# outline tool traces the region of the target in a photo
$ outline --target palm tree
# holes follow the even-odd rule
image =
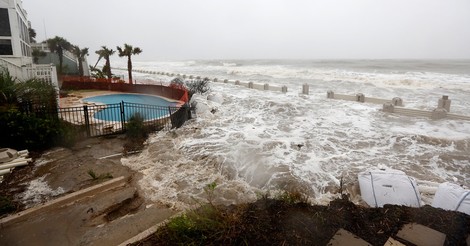
[[[107,74],[108,79],[111,79],[112,77],[110,62],[110,56],[114,54],[116,52],[112,49],[108,49],[106,46],[102,46],[100,50],[96,51],[95,53],[99,55],[98,63],[101,58],[104,58],[106,62],[105,61],[105,65],[103,68],[103,72]],[[96,65],[95,66],[96,68]]]
[[[131,56],[134,55],[140,54],[142,51],[139,47],[135,47],[135,49],[133,46],[126,44],[124,44],[124,49],[118,46],[117,49],[119,53],[118,55],[121,57],[126,56],[128,57],[128,67],[129,83],[132,84],[132,65]]]
[[[64,50],[70,50],[72,46],[70,42],[69,42],[65,39],[61,37],[56,36],[56,37],[47,40],[47,43],[51,52],[57,53],[59,58],[59,74],[62,74],[63,60],[63,54]]]
[[[79,73],[80,76],[83,76],[84,72],[83,71],[83,61],[85,60],[85,56],[88,56],[88,52],[89,48],[80,49],[78,46],[74,46],[73,49],[73,54],[77,57],[78,61],[78,65]]]
[[[47,55],[44,51],[37,48],[33,48],[32,51],[32,55],[34,64],[38,64],[39,58],[41,57],[45,57]]]

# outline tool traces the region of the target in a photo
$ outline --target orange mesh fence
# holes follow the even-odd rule
[[[186,89],[174,88],[166,86],[161,85],[139,84],[115,83],[111,83],[106,80],[106,82],[94,80],[85,80],[84,77],[79,77],[74,80],[70,77],[63,80],[62,84],[61,89],[66,90],[84,90],[86,89],[103,90],[126,92],[148,94],[157,95],[172,99],[181,101],[185,103],[189,101],[188,93]]]

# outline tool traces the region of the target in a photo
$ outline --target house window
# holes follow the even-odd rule
[[[7,39],[0,39],[0,55],[13,55],[13,52],[11,40]]]
[[[2,8],[0,8],[0,36],[11,36],[10,22],[9,20],[8,9]]]

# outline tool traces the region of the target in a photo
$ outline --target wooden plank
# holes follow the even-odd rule
[[[348,231],[341,228],[336,233],[332,238],[327,245],[330,246],[370,246],[371,244],[362,239]]]
[[[401,230],[397,233],[397,237],[419,246],[440,246],[444,245],[446,235],[440,232],[420,224],[415,223],[411,223],[403,226]]]

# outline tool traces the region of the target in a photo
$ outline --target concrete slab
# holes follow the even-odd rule
[[[38,215],[65,205],[84,198],[97,194],[106,190],[125,185],[127,183],[127,179],[124,177],[120,177],[113,179],[91,187],[69,194],[48,202],[42,205],[25,210],[13,215],[7,217],[0,220],[0,226],[3,227],[10,223],[13,223],[20,220],[25,221],[32,217]]]
[[[348,231],[341,228],[336,233],[327,245],[330,246],[369,246],[372,245],[352,233]]]
[[[444,245],[446,235],[442,233],[428,227],[418,224],[414,223],[410,223],[403,226],[403,228],[397,233],[397,237],[405,240],[418,246],[440,246]]]
[[[407,245],[403,244],[400,242],[396,240],[391,237],[389,237],[389,238],[385,244],[383,245],[386,246],[405,246]]]
[[[116,208],[116,204],[122,204],[126,201],[135,197],[136,189],[131,186],[120,186],[97,194],[81,198],[79,202],[75,202],[64,206],[56,207],[52,210],[48,210],[43,213],[37,213],[33,216],[28,216],[27,220],[15,220],[5,224],[0,225],[0,245],[4,246],[17,245],[92,245],[117,245],[138,234],[151,226],[159,223],[172,216],[176,211],[153,204],[146,204],[138,205],[137,211],[129,211],[129,213],[114,217],[112,221],[109,221],[106,216]]]

